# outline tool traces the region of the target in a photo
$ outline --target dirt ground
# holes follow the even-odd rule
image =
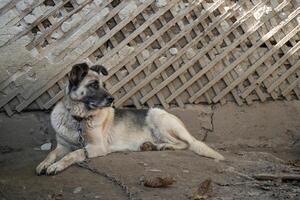
[[[188,151],[138,152],[132,152],[114,153],[105,157],[97,158],[90,161],[89,166],[116,179],[129,189],[134,198],[147,200],[160,199],[192,199],[193,195],[201,182],[209,178],[212,180],[212,191],[210,199],[222,200],[239,199],[300,199],[300,182],[275,180],[269,181],[257,181],[252,177],[257,174],[268,173],[277,175],[286,174],[300,175],[300,101],[290,102],[271,102],[239,107],[234,104],[227,104],[223,106],[188,106],[186,110],[175,109],[171,111],[178,115],[186,124],[191,133],[199,139],[204,139],[208,144],[217,149],[226,157],[226,161],[219,162],[198,156]],[[54,143],[54,134],[49,124],[49,113],[41,112],[26,112],[28,113],[17,114],[10,118],[0,113],[0,199],[14,200],[25,199],[57,200],[62,199],[103,199],[107,200],[120,199],[127,199],[126,193],[120,186],[108,178],[77,166],[73,166],[56,176],[36,176],[34,170],[38,163],[45,157],[48,152],[40,150],[41,145],[48,142]],[[176,179],[175,183],[167,188],[149,188],[139,184],[142,176],[146,177],[157,177],[170,176]]]

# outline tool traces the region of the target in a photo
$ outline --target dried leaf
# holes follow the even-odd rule
[[[142,185],[147,186],[145,187],[160,188],[167,187],[171,185],[175,182],[176,182],[174,178],[168,176],[166,177],[142,177],[141,180]]]
[[[193,199],[196,200],[204,200],[208,199],[211,195],[213,191],[212,185],[212,181],[211,179],[207,179],[201,183],[200,184],[198,187],[198,188],[195,194],[194,195]]]

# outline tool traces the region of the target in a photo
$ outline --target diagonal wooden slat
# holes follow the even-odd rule
[[[229,92],[231,88],[235,87],[237,83],[247,78],[247,76],[253,72],[256,68],[259,65],[264,62],[265,59],[277,50],[277,48],[278,48],[285,43],[299,31],[300,27],[300,25],[299,25],[289,34],[273,47],[273,49],[267,53],[267,54],[257,61],[257,63],[249,68],[242,76],[237,79],[229,86],[216,96],[213,100],[215,102],[217,101]],[[270,32],[270,36],[272,33],[273,32]]]
[[[233,63],[232,63],[230,67],[227,67],[224,71],[214,78],[214,80],[209,83],[203,88],[199,91],[197,93],[195,96],[190,98],[190,102],[193,102],[197,97],[202,95],[210,86],[214,84],[218,81],[227,73],[231,70],[244,59],[254,51],[255,51],[257,47],[258,47],[262,44],[272,36],[280,29],[291,20],[292,20],[294,16],[295,16],[299,13],[300,9],[300,8],[296,10],[285,20],[285,21],[276,27],[271,30],[273,31],[271,31],[263,37],[245,53],[237,60]],[[224,94],[227,94],[230,89],[228,89],[233,87],[231,86],[232,87],[228,87],[216,96],[213,100],[215,102],[220,99],[221,95],[223,97]],[[260,22],[252,29],[255,30],[263,24],[263,23]],[[252,31],[245,33],[241,39],[245,37],[244,36],[247,36],[253,33],[253,31]],[[235,80],[240,80],[241,78],[237,79]],[[237,82],[238,81],[233,82],[236,84]]]
[[[291,49],[270,68],[266,71],[254,82],[243,92],[241,96],[244,98],[249,95],[252,91],[254,89],[261,83],[274,71],[287,60],[290,55],[298,51],[300,47],[300,42],[298,42],[296,46],[295,46]],[[268,92],[270,92],[278,85],[277,82],[275,86],[274,84],[268,88]],[[297,65],[293,65],[296,66],[297,69]]]

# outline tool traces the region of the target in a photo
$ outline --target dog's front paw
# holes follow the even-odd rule
[[[56,163],[55,163],[49,166],[46,171],[46,175],[54,175],[60,172],[66,168],[60,163],[58,162]]]
[[[45,174],[46,170],[51,164],[51,163],[46,160],[42,161],[36,168],[36,174],[39,175]]]

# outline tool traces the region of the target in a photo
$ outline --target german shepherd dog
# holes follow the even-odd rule
[[[159,108],[150,108],[149,110],[127,109],[115,109],[111,106],[115,98],[103,87],[102,76],[108,75],[107,69],[100,65],[95,65],[90,67],[85,63],[74,65],[69,75],[69,78],[63,99],[55,106],[51,114],[51,123],[56,133],[57,145],[55,149],[49,153],[45,160],[37,166],[36,171],[38,175],[42,174],[53,175],[65,169],[75,163],[84,161],[87,158],[92,158],[106,155],[113,152],[128,151],[141,151],[145,149],[145,145],[153,150],[180,149],[188,149],[200,155],[220,160],[225,159],[222,155],[212,149],[202,142],[195,139],[187,130],[182,122],[175,116]]]

